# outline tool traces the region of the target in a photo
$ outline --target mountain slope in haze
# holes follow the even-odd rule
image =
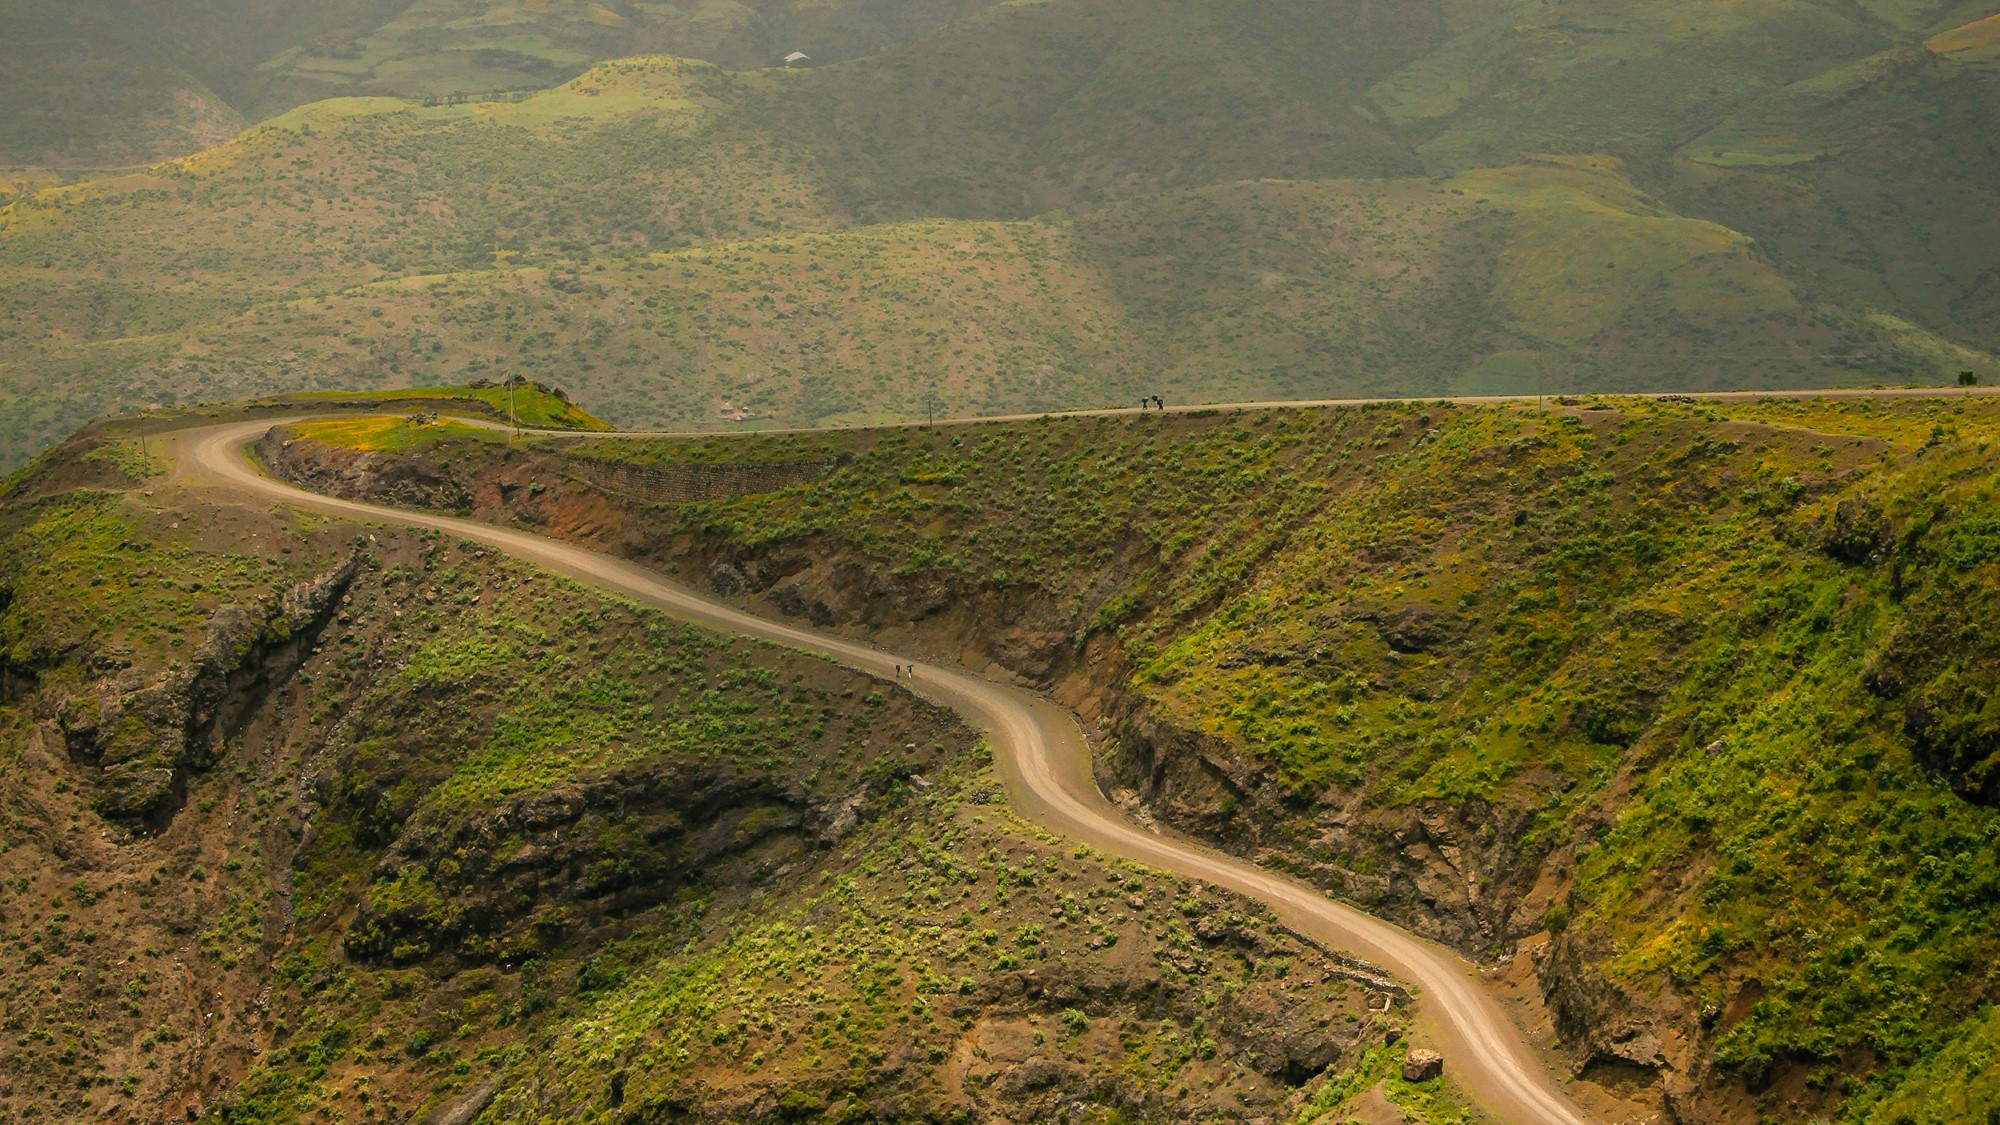
[[[7,111],[0,123],[0,168],[84,169],[135,165],[210,147],[236,134],[245,123],[242,115],[137,29],[64,6],[19,4],[0,11],[0,70],[7,75]]]
[[[954,412],[1104,405],[1158,392],[1176,400],[1589,388],[1670,389],[1944,380],[1993,374],[1989,309],[2000,268],[1996,188],[1974,171],[1994,142],[1986,15],[1980,7],[1809,3],[1692,6],[1341,3],[1215,4],[1056,0],[983,8],[877,53],[826,68],[732,72],[710,63],[650,57],[601,64],[553,90],[448,105],[364,97],[314,102],[186,159],[22,195],[0,212],[0,385],[12,392],[0,452],[15,461],[89,416],[123,406],[308,386],[381,386],[515,369],[578,388],[628,426],[911,417],[925,401]],[[1721,93],[1652,98],[1658,72],[1677,64]],[[1489,32],[1505,42],[1452,64]],[[1630,76],[1591,78],[1623,59]]]
[[[1700,2],[1667,5],[1641,3],[1463,4],[1452,7],[1453,38],[1377,85],[1370,93],[1433,173],[1515,161],[1536,153],[1614,153],[1631,161],[1678,209],[1749,233],[1794,278],[1854,297],[1976,347],[1991,348],[2000,263],[1992,217],[2000,212],[2000,191],[1989,174],[2000,129],[2000,73],[1993,46],[1999,5],[1958,0],[1889,0],[1880,4]]]
[[[159,384],[222,399],[275,383],[345,387],[382,379],[438,382],[508,370],[568,382],[630,424],[644,427],[710,425],[725,413],[787,426],[915,414],[1014,413],[1170,391],[1177,400],[1390,395],[1429,385],[1465,393],[1533,393],[1542,386],[1708,383],[1716,352],[1730,356],[1729,385],[1789,385],[1803,372],[1841,367],[1889,378],[1920,376],[1946,360],[1995,368],[1917,333],[1895,334],[1802,297],[1734,232],[1665,213],[1607,163],[1549,162],[1444,181],[1269,181],[1179,193],[1049,222],[922,222],[746,241],[634,259],[420,276],[260,306],[143,352]]]
[[[1447,5],[1456,33],[1436,50],[1389,75],[1371,93],[1436,171],[1507,162],[1538,152],[1610,152],[1657,159],[1670,153],[1711,121],[1758,95],[1880,50],[1901,35],[1860,5],[1834,2],[1740,3],[1710,0],[1661,5],[1638,0],[1557,0],[1547,3],[1460,3]]]
[[[18,455],[109,404],[235,397],[288,387],[393,385],[515,371],[573,385],[627,426],[715,424],[724,414],[786,424],[914,414],[929,395],[948,413],[1053,409],[1165,392],[1177,400],[1459,392],[1533,393],[1537,388],[1792,385],[1818,378],[1893,380],[1992,368],[1985,356],[1786,276],[1750,238],[1676,212],[1612,158],[1549,159],[1437,181],[1382,177],[1398,160],[1381,144],[1195,149],[1216,162],[1150,167],[1145,143],[1086,162],[1059,155],[1081,95],[1070,91],[1036,134],[985,101],[944,98],[960,117],[947,130],[889,130],[868,150],[869,120],[851,120],[852,147],[828,127],[809,150],[786,138],[841,105],[856,107],[879,60],[814,72],[735,75],[685,60],[625,60],[527,99],[428,108],[386,100],[333,101],[296,111],[210,152],[141,173],[34,193],[0,212],[0,301],[11,316],[0,359],[22,394],[5,436]],[[896,136],[957,135],[965,152],[1018,151],[1011,183],[970,155],[946,179],[909,180],[941,154],[899,151]],[[1023,222],[866,221],[939,208],[973,211],[1038,194],[1078,206]],[[1322,155],[1339,181],[1262,179]],[[1302,128],[1283,102],[1267,106],[1269,130]],[[1180,191],[1173,184],[1248,174],[1259,180]],[[1133,80],[1105,49],[1102,84]],[[1241,76],[1231,101],[1250,98],[1264,80]],[[781,107],[818,107],[773,124]]]
[[[1976,346],[1991,348],[2000,335],[2000,266],[1989,252],[2000,240],[2000,186],[1989,172],[2000,158],[2000,17],[1990,17],[1934,35],[1920,48],[1889,52],[1774,93],[1684,146],[1669,196],[1677,206],[1712,215],[1755,236],[1774,254],[1830,287],[1858,295]]]
[[[1363,0],[1193,3],[1182,0],[1060,0],[1056,3],[1003,6],[860,64],[767,76],[746,88],[745,112],[792,149],[812,154],[828,172],[836,192],[864,221],[932,215],[1005,218],[1238,179],[1406,175],[1420,170],[1413,154],[1357,101],[1369,83],[1396,62],[1420,53],[1438,32],[1428,9]]]
[[[693,1],[603,4],[581,0],[523,3],[446,0],[339,0],[311,5],[288,0],[216,0],[165,7],[126,0],[3,0],[0,8],[0,57],[13,83],[9,104],[20,108],[0,122],[0,166],[124,167],[191,153],[227,137],[236,126],[323,98],[346,96],[444,97],[548,88],[607,58],[658,53],[704,58],[735,68],[767,68],[800,48],[822,63],[863,55],[990,7],[993,0],[840,0],[836,3],[768,0],[712,5]]]
[[[620,56],[667,54],[705,59],[736,70],[772,67],[797,50],[821,65],[867,54],[992,7],[995,0],[840,0],[835,3],[775,0],[720,4],[686,0],[610,3],[581,0],[534,4],[406,0],[392,18],[342,36],[326,35],[280,50],[239,79],[247,105],[270,112],[326,97],[383,95],[421,97],[541,88],[566,80],[595,62]]]

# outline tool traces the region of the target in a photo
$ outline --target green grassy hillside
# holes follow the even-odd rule
[[[287,45],[238,78],[249,106],[273,111],[324,97],[377,95],[435,97],[549,87],[606,58],[656,53],[706,59],[737,70],[773,67],[796,50],[823,64],[861,56],[994,6],[992,0],[840,0],[834,3],[770,0],[725,4],[681,0],[659,3],[598,3],[593,0],[566,0],[556,3],[464,3],[451,0],[405,0],[391,19]]]
[[[1545,976],[1579,1057],[1615,1064],[1623,1053],[1593,1021],[1638,1017],[1676,1067],[1722,1098],[1738,1083],[1760,1092],[1782,1073],[1814,1075],[1781,1117],[1855,1093],[1854,1117],[1900,1101],[1946,1109],[1961,1093],[1925,1078],[1940,1043],[1984,1042],[1985,949],[1994,942],[1991,638],[1982,606],[1993,586],[1991,401],[1968,404],[1673,409],[1625,405],[1556,416],[1433,408],[1220,419],[1177,434],[1089,423],[883,444],[826,485],[689,514],[702,529],[743,543],[854,542],[887,567],[973,589],[1042,585],[1082,639],[1105,629],[1128,660],[1138,719],[1195,733],[1249,767],[1232,801],[1175,792],[1174,804],[1218,830],[1274,841],[1234,819],[1263,816],[1301,864],[1392,910],[1409,860],[1383,834],[1449,809],[1467,822],[1460,872],[1497,892],[1490,917],[1459,939],[1477,945],[1546,927],[1559,935]],[[1347,831],[1325,834],[1315,811],[1358,802]],[[1135,721],[1122,738],[1161,737]]]
[[[2000,188],[1983,172],[2000,156],[2000,22],[1990,18],[1936,35],[1924,46],[1886,53],[1773,93],[1687,144],[1680,154],[1672,197],[1677,205],[1709,214],[1753,234],[1773,253],[1823,283],[1978,346],[1992,347],[2000,301],[2000,273],[1987,251],[1999,240]]]
[[[248,194],[242,175],[310,142],[297,133],[262,156],[186,172],[190,202],[146,187],[101,197],[82,187],[44,193],[13,208],[6,239],[27,278],[6,299],[30,331],[0,344],[0,367],[67,396],[32,398],[0,434],[24,450],[96,409],[171,395],[214,401],[288,387],[397,386],[520,374],[569,386],[625,426],[804,425],[901,417],[1051,410],[1164,394],[1177,401],[1659,387],[1694,389],[1933,379],[1965,369],[2000,376],[1992,360],[1909,325],[1851,310],[1785,278],[1751,240],[1727,228],[1675,214],[1608,158],[1547,160],[1440,180],[1259,181],[1218,186],[1026,221],[917,221],[741,239],[785,201],[741,195],[747,209],[709,245],[666,253],[563,251],[564,219],[534,214],[545,234],[498,236],[524,248],[480,269],[454,269],[464,195],[416,221],[356,214],[351,257],[309,273],[313,228]],[[208,191],[271,216],[252,231],[222,231],[169,299],[121,280],[150,268],[134,257],[166,250],[114,232],[174,219],[201,226]],[[708,69],[666,63],[605,71],[602,99],[650,99],[679,84],[726,81]],[[424,130],[485,130],[587,97],[573,91],[500,107],[476,125],[454,111],[414,111]],[[86,221],[106,224],[97,259],[33,260]],[[602,204],[636,196],[637,169],[620,168],[594,187]],[[817,205],[805,189],[792,222],[839,221]],[[565,152],[589,141],[535,141]],[[646,92],[620,94],[615,77]]]
[[[1883,49],[1892,42],[1921,35],[1893,28],[1860,5],[1819,1],[1741,4],[1723,0],[1701,0],[1664,6],[1637,0],[1558,0],[1552,3],[1450,3],[1455,35],[1436,50],[1395,72],[1373,90],[1374,97],[1437,170],[1510,162],[1528,154],[1611,152],[1634,157],[1661,158],[1730,110],[1766,92]]]
[[[263,1122],[402,1120],[454,1113],[488,1122],[606,1121],[699,1108],[707,1121],[949,1120],[1006,1113],[1047,1117],[1088,1098],[1090,1123],[1265,1119],[1331,1082],[1381,1084],[1384,1032],[1408,1026],[1404,1007],[1241,901],[1043,837],[1012,816],[974,732],[893,685],[800,654],[714,636],[499,556],[473,542],[299,515],[173,482],[165,464],[114,422],[0,482],[0,1025],[0,1122],[94,1121],[109,1116]],[[1435,1125],[1467,1120],[1446,1082],[1382,1086]]]
[[[849,456],[815,483],[676,509],[627,504],[623,518],[567,531],[718,576],[771,611],[861,624],[1045,678],[1104,734],[1101,775],[1146,797],[1157,814],[1277,862],[1477,954],[1531,957],[1571,1059],[1590,1076],[1638,1084],[1702,1120],[1960,1121],[1986,1113],[1993,1091],[1954,1080],[1992,1052],[1990,951],[2000,942],[1995,756],[1995,441],[2000,439],[2000,399],[1660,403],[1594,399],[1571,409],[1408,407],[1059,421],[854,434],[578,446],[568,454],[642,462]],[[564,530],[549,513],[587,504],[581,495],[533,497],[478,482],[551,478],[542,451],[448,442],[421,457],[450,464],[489,517]]]

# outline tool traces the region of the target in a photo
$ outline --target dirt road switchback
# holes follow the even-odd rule
[[[953,710],[985,735],[1017,810],[1052,831],[1129,860],[1238,893],[1267,904],[1286,926],[1322,946],[1378,964],[1418,990],[1422,1031],[1445,1056],[1453,1079],[1493,1118],[1516,1125],[1584,1125],[1587,1121],[1468,962],[1451,951],[1326,896],[1314,888],[1189,840],[1130,823],[1099,791],[1093,779],[1089,746],[1073,715],[1040,695],[953,669],[918,664],[914,680],[903,677],[898,684]],[[380,523],[434,529],[477,541],[719,632],[739,634],[830,657],[841,664],[887,679],[911,659],[863,643],[755,616],[710,599],[641,566],[548,538],[465,519],[374,506],[309,493],[264,475],[248,459],[245,448],[283,418],[187,430],[175,436],[176,476],[189,485],[218,485],[308,510]]]

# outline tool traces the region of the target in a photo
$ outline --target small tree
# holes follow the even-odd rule
[[[1968,370],[1961,370],[1957,377],[1957,385],[1964,387],[1970,387],[1978,385],[1979,380],[1974,371]]]

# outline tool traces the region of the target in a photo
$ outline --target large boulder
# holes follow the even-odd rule
[[[1442,1055],[1434,1051],[1413,1047],[1407,1052],[1402,1068],[1402,1076],[1406,1082],[1423,1082],[1432,1080],[1440,1076],[1443,1070],[1444,1060]]]

